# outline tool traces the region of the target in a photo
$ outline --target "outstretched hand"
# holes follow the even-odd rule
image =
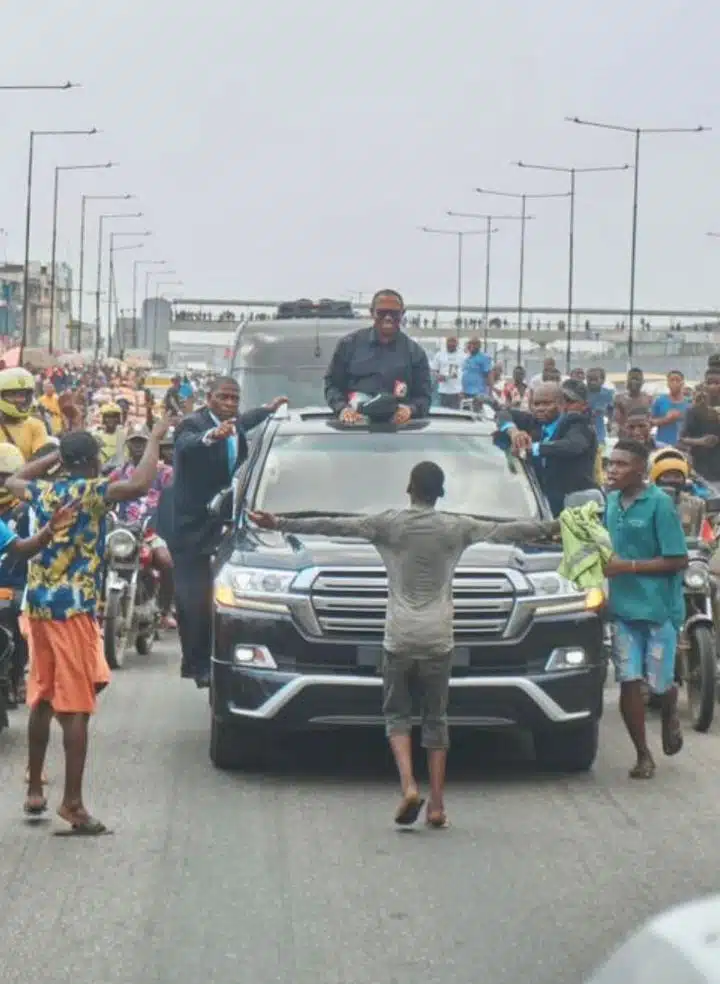
[[[67,529],[75,520],[78,510],[78,504],[72,504],[63,506],[55,510],[49,521],[48,525],[51,532],[54,533]]]
[[[159,441],[167,434],[171,427],[176,426],[179,418],[174,414],[170,413],[166,413],[153,424],[152,431],[152,436]]]
[[[269,512],[261,511],[252,511],[248,513],[249,519],[256,525],[261,528],[270,530],[274,530],[278,529],[279,522],[277,517]]]

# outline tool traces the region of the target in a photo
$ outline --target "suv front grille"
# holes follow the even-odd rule
[[[323,635],[332,639],[366,642],[382,641],[387,605],[387,578],[384,569],[355,569],[323,570],[316,576],[311,589],[312,604]],[[509,578],[501,571],[473,570],[456,570],[453,582],[454,632],[456,642],[465,643],[501,638],[506,627],[514,604],[514,588]]]

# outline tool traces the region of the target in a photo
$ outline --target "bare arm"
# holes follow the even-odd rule
[[[28,483],[47,474],[60,460],[60,452],[54,452],[48,455],[27,463],[7,479],[6,488],[18,499],[27,499],[26,492]]]
[[[491,522],[476,520],[470,517],[465,517],[466,526],[465,531],[466,543],[487,542],[503,543],[528,542],[549,539],[560,534],[560,524],[558,520],[544,521],[523,521]]]
[[[375,516],[349,517],[286,518],[278,517],[276,528],[282,532],[341,536],[365,539],[373,543],[379,533],[379,525]]]

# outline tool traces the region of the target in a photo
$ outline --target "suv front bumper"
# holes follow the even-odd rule
[[[293,655],[303,643],[289,623],[217,612],[215,628],[215,652],[212,664],[212,706],[216,720],[282,732],[382,725],[382,679],[379,671],[349,663],[341,668],[323,666],[323,642],[314,645],[313,667],[295,668]],[[574,724],[601,716],[607,666],[600,618],[593,614],[537,618],[523,638],[499,645],[473,648],[493,653],[487,669],[471,666],[455,669],[451,679],[448,713],[451,726],[478,729],[514,728],[534,731]],[[235,646],[267,647],[281,669],[261,669],[232,662]],[[584,648],[588,660],[582,667],[546,672],[544,668],[552,651],[559,646]]]

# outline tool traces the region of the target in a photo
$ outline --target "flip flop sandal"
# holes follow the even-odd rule
[[[663,751],[666,756],[673,756],[679,753],[683,747],[684,741],[679,721],[675,715],[671,720],[667,721],[663,720],[662,727],[662,743]]]
[[[63,829],[54,831],[54,836],[65,837],[93,837],[109,835],[114,832],[108,828],[100,821],[89,816],[84,822],[70,824],[69,829]]]
[[[25,816],[29,818],[38,818],[43,816],[47,812],[48,806],[48,801],[44,798],[29,798],[25,801],[23,809]]]
[[[425,801],[418,793],[403,799],[395,816],[395,824],[402,826],[409,826],[415,823],[418,818]]]
[[[653,778],[655,773],[656,767],[654,762],[650,759],[646,759],[640,762],[639,762],[630,770],[629,775],[630,779],[643,780],[648,780]]]
[[[450,823],[446,813],[443,810],[442,812],[432,813],[428,813],[426,820],[426,824],[429,828],[441,830],[447,829],[450,827]]]

